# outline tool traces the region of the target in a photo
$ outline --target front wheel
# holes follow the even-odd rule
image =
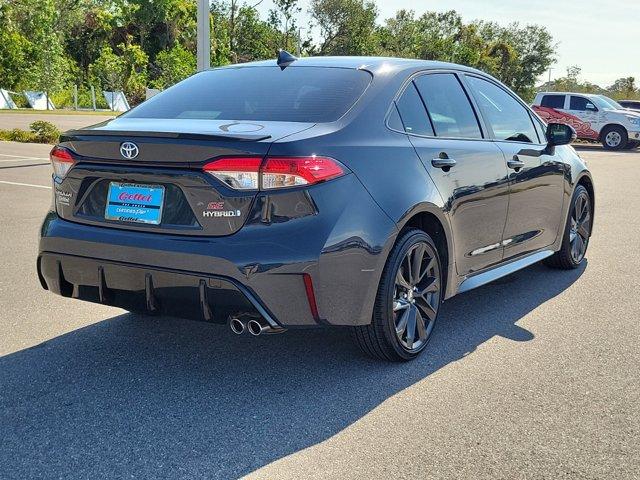
[[[592,200],[587,190],[584,186],[580,185],[575,189],[572,199],[569,216],[566,224],[561,249],[545,261],[547,265],[555,268],[566,269],[575,269],[581,264],[585,256],[591,234],[593,210],[592,209]]]
[[[395,361],[407,361],[416,357],[425,349],[434,329],[441,301],[441,265],[436,246],[431,237],[421,230],[413,229],[403,234],[397,242],[389,256],[382,275],[375,302],[372,323],[364,326],[353,327],[352,332],[355,341],[365,353],[379,359]]]

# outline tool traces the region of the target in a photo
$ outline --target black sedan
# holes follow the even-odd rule
[[[545,124],[510,89],[480,71],[454,64],[387,58],[348,57],[294,58],[282,53],[278,60],[235,65],[198,73],[112,121],[65,133],[52,152],[54,200],[42,226],[37,269],[43,287],[63,296],[144,312],[229,324],[234,333],[256,335],[280,332],[293,328],[347,326],[364,351],[383,360],[410,360],[425,350],[444,300],[543,260],[555,268],[574,269],[583,262],[591,234],[595,202],[592,176],[570,144],[576,133],[568,125]]]

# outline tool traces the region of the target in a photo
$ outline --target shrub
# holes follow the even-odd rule
[[[9,140],[19,142],[27,143],[31,142],[36,143],[37,139],[36,135],[32,132],[27,131],[16,128],[9,132]]]
[[[56,143],[59,139],[60,133],[56,126],[46,121],[36,121],[31,124],[31,132],[16,128],[12,130],[0,130],[0,140],[7,141],[12,141],[26,143]]]
[[[40,120],[33,122],[30,126],[31,130],[37,139],[36,141],[40,143],[56,143],[59,139],[61,133],[57,127],[53,124],[49,122]]]

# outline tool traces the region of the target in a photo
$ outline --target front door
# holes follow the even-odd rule
[[[567,113],[580,119],[583,124],[583,130],[590,135],[586,135],[596,140],[602,127],[602,112],[597,108],[593,102],[586,97],[575,95],[568,95],[566,110]]]
[[[465,79],[478,104],[488,128],[492,131],[496,144],[504,154],[504,160],[509,172],[509,207],[503,238],[505,260],[542,249],[554,243],[562,225],[563,179],[564,168],[555,149],[548,149],[541,125],[536,126],[534,118],[523,104],[505,89],[487,79],[472,75],[466,75]]]

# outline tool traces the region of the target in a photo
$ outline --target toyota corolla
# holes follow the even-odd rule
[[[65,133],[51,152],[54,202],[42,225],[37,270],[43,287],[62,296],[149,313],[227,324],[235,333],[257,335],[307,327],[349,327],[357,344],[368,354],[387,360],[412,360],[426,348],[444,300],[541,261],[558,268],[571,269],[582,264],[591,235],[595,202],[593,181],[587,167],[569,144],[576,136],[571,126],[545,123],[509,89],[483,72],[454,64],[385,58],[328,57],[296,59],[282,52],[278,60],[228,66],[197,73],[112,121]]]

